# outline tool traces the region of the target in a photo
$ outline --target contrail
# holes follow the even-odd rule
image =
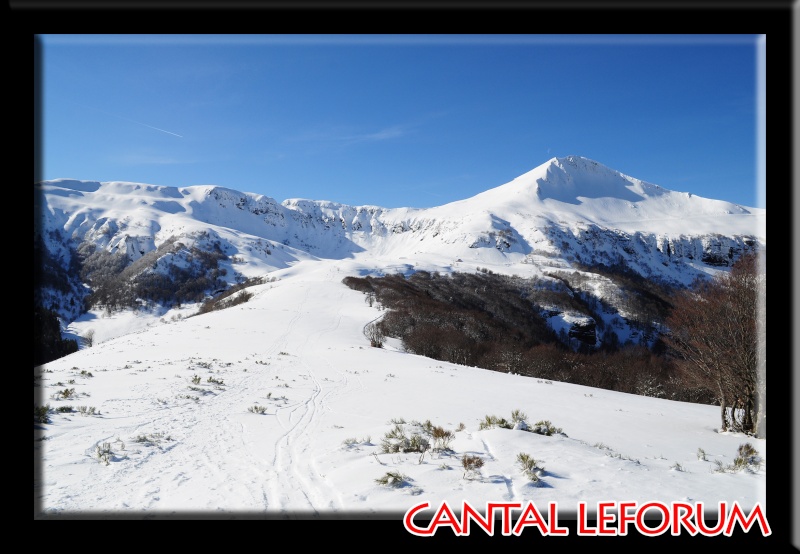
[[[166,133],[182,138],[184,136],[168,131],[155,127],[139,122],[132,120],[127,120],[136,123],[137,123],[144,126]]]
[[[111,116],[130,122],[137,124],[181,138],[185,138],[183,136],[172,132],[149,125],[141,122],[137,121],[102,110],[88,106],[80,104],[74,103],[86,108],[92,109]]]

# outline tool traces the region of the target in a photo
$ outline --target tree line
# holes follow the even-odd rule
[[[383,336],[398,338],[407,352],[453,363],[624,392],[674,400],[720,405],[721,428],[765,437],[766,425],[765,325],[763,307],[765,292],[765,271],[757,253],[744,254],[728,271],[683,289],[652,283],[618,268],[606,272],[624,292],[631,323],[659,333],[649,344],[623,344],[613,341],[603,342],[599,348],[571,348],[550,328],[542,315],[542,304],[566,306],[601,320],[596,311],[599,300],[575,293],[567,278],[561,284],[494,274],[486,269],[473,274],[461,273],[446,275],[419,271],[407,277],[400,274],[377,277],[345,277],[344,284],[365,294],[369,303],[378,302],[387,313],[367,330],[372,346],[381,346]]]

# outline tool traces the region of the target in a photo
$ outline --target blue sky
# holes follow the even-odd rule
[[[391,36],[259,35],[42,35],[42,179],[69,178],[102,181],[129,181],[169,186],[213,184],[278,199],[303,198],[388,207],[429,207],[463,199],[503,184],[556,156],[583,155],[628,175],[671,189],[754,207],[765,207],[763,123],[758,123],[766,95],[759,85],[761,39],[755,35],[590,36],[504,35]]]

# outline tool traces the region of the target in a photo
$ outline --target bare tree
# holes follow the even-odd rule
[[[364,330],[364,333],[370,342],[371,347],[375,347],[382,348],[385,341],[385,335],[380,327],[377,323],[373,322],[367,325]]]
[[[746,254],[732,266],[732,270],[675,297],[672,311],[666,321],[668,330],[665,341],[676,356],[690,381],[707,387],[717,393],[721,411],[721,429],[740,431],[765,437],[766,429],[765,321],[761,299],[765,295],[766,277],[760,270],[757,254]]]

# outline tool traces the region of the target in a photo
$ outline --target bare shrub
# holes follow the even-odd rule
[[[479,470],[484,466],[484,460],[476,455],[471,455],[464,453],[461,459],[462,466],[465,470],[462,478],[473,478],[479,475]]]

